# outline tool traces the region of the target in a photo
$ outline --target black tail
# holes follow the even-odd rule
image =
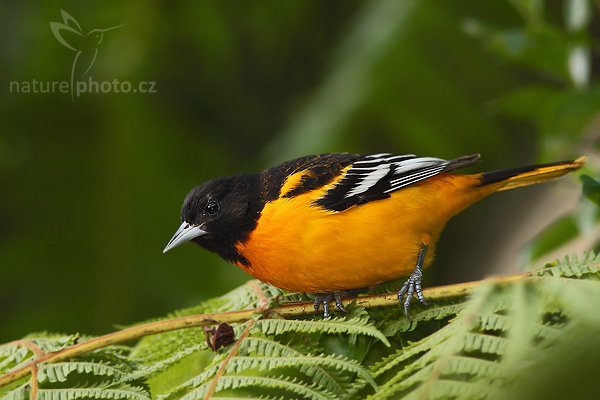
[[[486,172],[481,174],[481,178],[480,185],[499,184],[499,190],[505,190],[517,187],[538,183],[559,177],[579,168],[585,163],[586,157],[581,157],[576,160],[556,162],[545,164],[527,166]]]

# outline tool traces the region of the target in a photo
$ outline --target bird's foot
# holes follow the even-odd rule
[[[334,300],[337,308],[344,313],[348,312],[347,311],[341,300],[341,296],[339,292],[330,293],[321,295],[318,295],[314,302],[315,314],[319,312],[321,304],[323,305],[323,317],[327,319],[330,315],[329,308],[329,303]]]
[[[421,285],[423,277],[422,271],[419,265],[417,266],[410,276],[409,278],[398,292],[397,296],[399,301],[403,304],[404,313],[407,318],[410,318],[410,308],[412,300],[414,295],[416,295],[420,304],[424,306],[428,306],[428,302],[426,301],[422,292],[422,287]]]
[[[346,314],[347,310],[342,302],[342,298],[351,298],[355,297],[359,294],[364,292],[368,290],[367,288],[361,288],[347,291],[339,292],[334,292],[318,295],[317,296],[314,302],[315,314],[319,313],[321,305],[323,305],[323,317],[326,318],[330,317],[330,312],[329,303],[334,300],[337,309]]]

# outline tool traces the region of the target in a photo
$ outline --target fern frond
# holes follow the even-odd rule
[[[69,362],[62,362],[50,364],[41,364],[38,368],[38,373],[37,378],[40,383],[47,382],[51,383],[62,382],[66,382],[69,375],[73,373],[82,374],[88,374],[100,376],[112,377],[116,380],[120,380],[123,376],[124,372],[117,368],[107,365],[99,363],[75,361]]]
[[[349,320],[335,318],[326,320],[295,320],[273,319],[258,320],[255,325],[255,328],[260,330],[267,335],[280,335],[285,333],[294,332],[316,333],[323,334],[332,334],[341,333],[349,335],[363,335],[373,337],[379,340],[387,346],[390,345],[386,337],[372,324],[364,319],[354,318]]]
[[[101,385],[94,387],[65,388],[49,389],[40,389],[38,392],[38,399],[43,400],[63,400],[88,399],[121,399],[144,400],[150,400],[151,398],[149,394],[144,388],[125,385]]]
[[[444,336],[441,332],[436,346],[432,347],[415,361],[407,365],[397,374],[385,383],[376,394],[374,398],[397,398],[402,391],[404,395],[417,390],[428,390],[439,381],[439,377],[446,369],[450,359],[462,350],[464,337],[469,335],[476,322],[476,315],[487,310],[492,307],[489,300],[497,298],[498,294],[494,286],[489,284],[479,288],[479,293],[459,315],[454,323],[441,329],[441,331],[452,329],[451,333]],[[428,342],[426,337],[422,343]],[[444,340],[439,341],[440,337]]]
[[[496,389],[488,383],[480,385],[476,382],[484,377],[496,372],[499,368],[498,363],[477,358],[460,356],[451,356],[446,359],[439,369],[437,363],[428,363],[422,360],[410,365],[409,369],[396,376],[371,397],[376,399],[413,398],[432,398],[422,395],[428,391],[439,391],[439,385],[447,385],[454,383],[463,390],[462,395],[457,398],[471,398],[467,394],[471,392],[476,393],[483,398],[487,398],[488,392]],[[444,392],[441,398],[454,398],[449,392]],[[432,385],[432,378],[435,383]]]
[[[437,321],[442,320],[456,316],[461,311],[464,309],[467,300],[463,298],[453,302],[436,302],[432,304],[427,308],[414,313],[410,319],[402,318],[395,318],[390,321],[384,321],[381,329],[384,335],[387,337],[393,336],[400,332],[410,332],[415,330],[418,326],[419,322],[428,321]]]
[[[0,400],[25,400],[30,398],[30,385],[27,381],[27,383],[21,385],[15,389],[9,391],[3,394],[0,391]]]
[[[215,363],[209,367],[205,369],[199,374],[164,393],[161,393],[158,397],[159,400],[163,400],[175,398],[179,398],[180,395],[193,389],[197,388],[205,383],[215,376],[220,367],[220,363]]]
[[[466,352],[479,352],[481,353],[500,356],[506,351],[507,341],[505,338],[478,333],[473,333],[469,332],[469,333],[464,334],[461,345],[456,349]]]
[[[589,275],[594,275],[598,276],[600,271],[600,255],[591,251],[583,254],[581,258],[575,255],[569,256],[565,256],[563,260],[548,264],[543,268],[533,272],[533,276],[550,276],[555,277],[580,278]]]
[[[2,354],[0,354],[0,373],[5,373],[11,370],[11,369],[16,368],[32,359],[34,355],[30,350],[25,347],[14,345],[6,345],[2,347]]]
[[[240,354],[244,354],[248,355],[253,354],[258,354],[271,357],[284,356],[302,356],[306,354],[290,346],[265,337],[252,337],[252,336],[245,339],[240,346]]]
[[[146,379],[157,373],[165,370],[172,365],[180,361],[191,354],[198,351],[207,349],[207,346],[205,342],[201,342],[190,346],[186,346],[169,357],[146,365],[142,365],[133,372],[126,375],[123,379],[124,382],[145,378]]]
[[[333,400],[337,397],[332,393],[320,390],[313,385],[308,385],[304,383],[299,383],[297,379],[290,379],[282,376],[276,378],[272,377],[227,375],[220,378],[217,384],[216,390],[217,392],[229,389],[235,389],[249,387],[254,387],[269,390],[279,390],[309,399],[320,400]],[[195,400],[203,398],[209,388],[207,383],[183,396],[180,400]]]
[[[23,347],[18,345],[10,343],[12,344],[5,344],[0,346],[0,359],[3,359],[12,355],[22,349],[22,348]]]
[[[310,370],[312,366],[328,367],[355,374],[364,379],[376,389],[377,385],[368,372],[356,362],[352,361],[340,356],[330,356],[322,355],[316,356],[306,355],[308,356],[284,357],[266,357],[262,356],[256,357],[245,356],[243,357],[237,356],[232,358],[228,365],[227,371],[239,373],[247,369],[270,370],[280,368],[291,367],[296,368],[302,372],[308,371],[308,375],[314,375],[314,372]]]
[[[467,399],[471,400],[486,399],[495,395],[499,391],[483,384],[472,384],[468,382],[464,382],[455,380],[448,380],[440,379],[435,386],[428,388],[421,388],[403,397],[404,400],[438,399]]]
[[[370,367],[371,375],[375,378],[379,376],[412,358],[421,355],[448,339],[452,335],[456,328],[456,325],[450,325],[417,342],[412,343],[404,347],[399,349],[394,353],[388,356],[379,362]]]
[[[600,283],[593,280],[551,279],[546,279],[538,286],[551,301],[544,304],[547,308],[549,304],[550,306],[556,307],[565,317],[576,316],[582,321],[593,324],[600,324],[600,316],[595,309],[590,309],[590,305],[595,305],[589,301],[600,297]],[[556,308],[552,309],[546,309],[545,311],[556,312]]]
[[[74,334],[70,335],[51,333],[44,332],[42,333],[37,333],[26,336],[25,339],[33,341],[44,353],[56,352],[61,350],[76,343],[80,340],[80,334]]]
[[[250,341],[255,342],[246,348],[259,347],[270,352],[275,351],[280,353],[285,352],[288,356],[266,356],[262,353],[257,356],[235,356],[230,359],[224,373],[241,373],[247,370],[256,370],[266,373],[283,368],[293,368],[311,379],[315,387],[333,394],[342,395],[346,393],[340,384],[330,373],[326,372],[324,368],[330,368],[341,372],[354,374],[358,377],[376,388],[377,384],[366,370],[358,363],[340,356],[329,355],[310,356],[299,353],[290,348],[283,347],[275,342],[270,343],[264,339],[247,338],[243,342]],[[204,385],[212,378],[220,367],[220,363],[215,363],[197,376],[180,385],[170,392],[162,395],[161,399],[169,398],[176,394]]]
[[[104,363],[102,364],[110,365],[123,371],[131,371],[139,367],[139,364],[130,357],[131,349],[132,348],[124,346],[115,346],[113,345],[79,356],[77,360],[85,362]]]
[[[142,364],[152,364],[163,361],[169,358],[180,349],[184,349],[201,343],[205,343],[204,338],[204,333],[202,329],[194,328],[147,337],[143,339],[132,351],[131,358]]]
[[[372,399],[415,398],[489,398],[497,395],[506,389],[517,371],[524,371],[543,356],[545,348],[559,342],[565,331],[570,325],[569,316],[578,315],[579,322],[587,318],[592,327],[600,325],[600,317],[596,313],[586,314],[582,320],[581,310],[588,308],[593,299],[600,299],[600,283],[581,279],[598,279],[598,257],[585,256],[583,261],[572,258],[535,273],[539,278],[515,282],[505,285],[488,285],[479,289],[462,312],[446,326],[417,342],[401,348],[371,368],[372,375],[378,379],[385,379]],[[547,317],[559,315],[555,322]]]
[[[301,357],[305,355],[291,347],[266,338],[256,337],[248,337],[242,343],[240,347],[240,354],[257,354],[269,357],[277,357],[281,356],[288,357]],[[300,371],[313,380],[316,384],[333,393],[338,394],[345,393],[342,385],[327,371],[318,365],[315,365],[310,368],[305,368],[301,367]]]

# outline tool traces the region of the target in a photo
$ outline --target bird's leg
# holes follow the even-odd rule
[[[369,288],[361,288],[347,291],[327,293],[326,294],[318,295],[314,302],[315,313],[317,314],[319,312],[321,304],[323,305],[323,317],[327,319],[330,315],[329,308],[329,304],[331,301],[335,301],[336,306],[341,312],[346,313],[347,311],[342,301],[342,298],[351,298],[355,297],[359,294],[366,292]]]
[[[336,305],[339,310],[345,313],[347,311],[341,300],[341,295],[337,292],[332,292],[334,293],[329,293],[317,296],[314,303],[315,313],[319,312],[321,304],[323,305],[323,317],[327,319],[330,315],[329,308],[329,303],[334,299]]]
[[[409,278],[404,284],[397,294],[399,300],[403,305],[404,313],[408,319],[410,316],[410,307],[413,296],[415,293],[421,305],[426,306],[428,305],[423,295],[421,284],[423,276],[422,270],[425,256],[428,246],[423,244],[420,250],[415,268]]]

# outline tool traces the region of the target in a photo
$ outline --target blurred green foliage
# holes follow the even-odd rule
[[[598,35],[600,24],[597,3],[584,0],[545,2],[540,0],[486,1],[303,1],[63,2],[41,1],[35,3],[0,1],[0,81],[0,182],[4,194],[0,199],[0,340],[8,340],[36,330],[106,332],[115,324],[123,324],[165,313],[223,293],[249,278],[213,255],[189,245],[163,256],[160,252],[178,224],[179,207],[189,188],[213,176],[261,169],[288,158],[316,152],[407,152],[449,158],[476,152],[484,154],[483,170],[598,154],[600,100]],[[449,225],[440,245],[436,264],[429,274],[430,283],[475,279],[493,271],[482,268],[525,223],[523,217],[547,197],[561,197],[565,193],[537,188],[503,194],[477,205]],[[85,94],[72,101],[68,94],[10,94],[9,86],[12,81],[67,81],[74,55],[54,38],[48,22],[61,20],[61,8],[75,17],[85,31],[126,23],[126,27],[106,33],[90,74],[96,81],[156,81],[156,94]],[[577,210],[569,239],[590,231],[591,219]]]
[[[583,186],[583,192],[585,196],[596,204],[600,205],[600,182],[586,175],[582,175],[581,179]]]

